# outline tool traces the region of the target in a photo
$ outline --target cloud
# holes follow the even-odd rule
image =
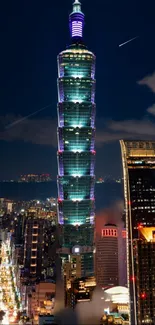
[[[109,224],[114,224],[118,226],[118,225],[122,224],[122,217],[124,210],[124,201],[122,200],[116,200],[110,207],[103,209],[101,209],[98,213],[97,211],[95,225],[96,229],[96,233],[98,233],[99,234],[102,227],[106,224],[111,223]]]
[[[50,145],[56,147],[57,145],[57,133],[56,129],[57,125],[57,121],[54,119],[49,118],[43,119],[27,119],[18,124],[10,126],[9,128],[6,128],[7,125],[10,124],[19,119],[20,121],[21,117],[21,116],[17,118],[18,117],[12,116],[7,116],[3,117],[0,117],[1,125],[0,140],[11,141],[18,141],[16,140],[37,144],[46,145]]]
[[[146,86],[151,89],[152,92],[155,93],[155,71],[154,73],[143,78],[143,79],[137,82],[139,83],[137,84],[142,85]]]
[[[147,109],[147,112],[155,116],[155,104],[153,105]]]
[[[97,130],[96,135],[96,144],[99,148],[100,147],[105,143],[111,142],[118,141],[123,138],[124,139],[130,138],[129,137],[129,135],[122,132],[113,132],[107,128],[108,129],[102,130]]]
[[[9,142],[18,141],[22,141],[28,143],[51,146],[57,148],[57,119],[52,119],[51,117],[43,119],[28,119],[24,120],[20,123],[12,126],[13,127],[6,128],[7,125],[12,123],[18,119],[20,120],[23,117],[19,117],[7,115],[0,117],[0,139]],[[144,119],[139,120],[135,120],[113,121],[115,120],[101,122],[97,120],[96,123],[97,128],[96,135],[96,143],[97,147],[103,146],[103,144],[111,142],[118,141],[123,138],[124,139],[145,139],[143,140],[151,139],[155,139],[155,122]],[[146,110],[153,115],[155,115],[155,105],[154,105]]]
[[[122,132],[128,133],[132,136],[133,135],[140,135],[144,136],[151,135],[151,136],[155,134],[155,123],[152,122],[148,120],[127,120],[123,121],[112,121],[109,126],[110,129],[114,131],[124,131]]]
[[[4,116],[0,116],[0,140],[9,141],[7,142],[20,141],[41,145],[48,145],[57,148],[57,118],[53,119],[50,117],[40,119],[34,118],[29,118],[21,116],[9,115]],[[115,120],[108,121],[101,119],[96,120],[96,145],[99,147],[105,143],[117,141],[123,138],[124,139],[155,139],[155,122],[143,118],[139,120],[131,119],[132,120],[114,121]],[[138,81],[138,85],[144,85],[151,89],[152,92],[155,93],[155,71],[154,73],[143,78],[142,80]],[[155,116],[155,104],[147,109],[147,113]],[[31,116],[31,114],[27,117]]]
[[[110,142],[117,141],[121,139],[133,139],[137,140],[140,139],[144,140],[151,139],[155,139],[155,122],[150,121],[148,120],[142,119],[140,120],[133,120],[115,121],[111,121],[107,123],[106,128],[102,130],[98,130],[96,136],[96,141],[98,146],[102,146],[105,143]]]
[[[110,142],[117,141],[123,138],[124,139],[133,139],[137,140],[140,139],[142,140],[155,139],[155,122],[144,118],[138,120],[135,119],[119,121],[115,121],[111,120],[106,123],[100,123],[100,125],[103,124],[102,128],[97,128],[96,138],[97,146],[101,146],[105,143]],[[155,71],[152,75],[148,75],[138,82],[139,85],[144,85],[151,89],[152,92],[155,93]],[[155,104],[150,107],[147,110],[148,113],[153,115],[154,117],[155,115]]]

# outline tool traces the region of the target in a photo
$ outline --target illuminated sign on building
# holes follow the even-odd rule
[[[122,230],[122,238],[126,238],[126,230]]]
[[[110,228],[106,229],[102,229],[102,237],[118,237],[118,234],[117,229],[112,229],[114,228],[108,229]]]

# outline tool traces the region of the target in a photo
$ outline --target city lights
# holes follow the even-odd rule
[[[59,1],[16,1],[2,2],[1,18],[1,103],[0,126],[1,159],[0,202],[0,325],[136,325],[155,325],[155,101],[155,70],[154,65],[155,1],[142,1],[138,4],[129,2],[81,0]],[[129,41],[121,39],[129,36]]]
[[[135,324],[135,325],[143,323],[154,323],[153,317],[151,321],[149,316],[154,314],[153,310],[153,306],[151,301],[154,294],[154,286],[152,286],[154,279],[155,243],[154,211],[154,163],[150,164],[150,161],[154,162],[155,148],[155,141],[133,141],[121,140],[122,159],[123,163],[124,181],[124,189],[126,208],[127,247],[127,266],[128,284],[130,300],[129,309],[130,307],[130,325]],[[147,315],[149,309],[149,314],[148,319],[145,319],[145,314]],[[148,304],[144,304],[146,299]],[[147,288],[146,292],[142,291]]]
[[[142,293],[141,294],[141,298],[144,299],[146,298],[146,293],[144,292]]]
[[[14,267],[12,266],[10,252],[10,240],[7,240],[2,243],[1,251],[1,255],[0,276],[0,285],[2,292],[1,290],[0,299],[0,310],[4,310],[5,314],[2,321],[2,324],[6,325],[7,324],[14,323],[16,319],[17,315],[17,311],[20,310],[20,296],[17,289],[15,276],[14,271]]]

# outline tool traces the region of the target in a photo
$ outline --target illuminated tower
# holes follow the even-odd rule
[[[141,266],[140,274],[142,275],[144,280],[139,284],[137,269],[136,250],[136,245],[138,245],[139,253],[140,254],[145,251],[145,246],[140,252],[139,233],[139,229],[146,227],[155,227],[155,141],[125,141],[121,140],[121,146],[124,177],[124,190],[125,198],[126,218],[127,240],[127,262],[128,284],[129,290],[130,312],[130,325],[134,325],[141,324],[141,321],[139,324],[139,294],[140,294],[137,288],[141,288],[145,293],[145,287],[148,293],[148,284],[144,282],[148,276],[149,277],[152,282],[151,274],[152,272],[151,266],[149,267],[145,262],[140,264]],[[142,260],[146,260],[145,255]],[[149,309],[147,313],[150,317]],[[153,301],[155,306],[155,297]],[[147,319],[146,323],[150,324]],[[152,323],[154,325],[154,319]],[[146,313],[147,308],[145,310]]]
[[[95,130],[95,55],[87,49],[83,42],[84,15],[81,10],[81,3],[77,0],[73,4],[73,10],[69,17],[69,23],[71,39],[71,45],[65,50],[58,55],[58,208],[59,222],[62,226],[63,230],[62,243],[62,256],[66,261],[71,254],[81,254],[81,268],[82,276],[87,275],[92,275],[93,271],[93,245],[94,203],[94,185],[95,179],[94,174],[95,152],[94,148]]]

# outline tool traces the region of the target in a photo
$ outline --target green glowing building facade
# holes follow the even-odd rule
[[[58,55],[58,210],[59,222],[62,226],[63,230],[62,243],[62,254],[66,260],[70,254],[80,254],[82,263],[82,275],[93,275],[93,249],[94,227],[94,188],[95,178],[94,174],[95,154],[94,146],[95,136],[95,75],[95,55],[87,49],[83,42],[84,15],[81,10],[81,6],[80,1],[76,0],[73,4],[73,10],[69,17],[69,21],[71,37],[71,45],[65,50]]]

